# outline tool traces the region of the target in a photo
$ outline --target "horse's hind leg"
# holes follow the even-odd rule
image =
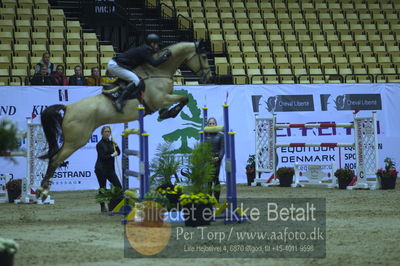
[[[65,159],[69,157],[73,152],[77,150],[77,148],[75,148],[71,145],[64,143],[64,144],[54,157],[49,160],[48,167],[45,175],[41,182],[41,186],[36,192],[36,196],[41,198],[43,202],[47,197],[49,192],[49,190],[51,183],[51,179],[53,176],[55,171]]]

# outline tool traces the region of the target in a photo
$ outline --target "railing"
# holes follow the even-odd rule
[[[5,78],[15,78],[19,79],[20,85],[23,86],[24,84],[23,80],[24,80],[22,76],[12,75],[0,75],[0,78],[4,77]],[[26,80],[29,78],[25,77],[25,81]]]
[[[171,7],[165,4],[166,3],[160,3],[158,0],[158,6],[160,7],[161,15],[163,18],[167,18],[169,19],[174,18],[178,20],[178,27],[181,29],[191,29],[192,27],[192,21],[188,18],[180,14],[177,14],[175,10]],[[151,3],[150,2],[149,7],[153,7],[153,3]]]
[[[348,76],[349,77],[365,76],[368,76],[370,81],[372,82],[370,83],[375,83],[376,78],[375,80],[374,77],[372,74],[346,74],[345,77],[345,83],[347,83]]]
[[[178,23],[178,27],[181,29],[189,29],[193,28],[193,26],[192,21],[188,18],[180,14],[177,15]]]
[[[284,74],[278,75],[269,74],[261,75],[263,74],[257,75],[252,75],[250,76],[242,74],[238,75],[218,75],[214,76],[213,84],[234,84],[234,78],[244,78],[245,82],[242,84],[253,84],[254,78],[272,77],[276,77],[279,79],[279,77],[293,77],[294,83],[299,84],[302,78],[307,77],[309,78],[313,76],[337,76],[341,80],[347,81],[346,77],[353,76],[368,76],[372,82],[370,83],[377,83],[378,77],[393,76],[400,76],[400,74],[392,73],[388,74],[374,74],[376,75],[368,74],[349,74],[344,77],[341,75],[331,75],[317,74],[309,75],[305,74],[294,76],[296,75]],[[21,86],[25,85],[29,85],[30,81],[30,77],[14,75],[0,75],[0,78],[14,78],[18,79]],[[200,77],[192,75],[174,75],[174,79],[180,80],[183,84],[188,81],[198,81]],[[316,83],[310,82],[310,84],[319,84],[321,83]],[[228,80],[229,78],[229,82],[224,82],[224,80]],[[343,83],[348,83],[346,82],[340,82]],[[278,79],[279,85],[280,83]]]

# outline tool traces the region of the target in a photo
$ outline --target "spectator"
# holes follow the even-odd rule
[[[215,170],[216,171],[212,181],[209,184],[210,190],[214,184],[214,189],[213,191],[214,195],[218,202],[219,202],[220,192],[220,185],[219,176],[222,159],[223,159],[225,150],[224,147],[224,136],[222,133],[216,132],[208,132],[210,133],[205,133],[205,140],[209,142],[212,146],[213,158]],[[207,122],[207,126],[212,127],[217,126],[217,122],[216,118],[212,117],[210,117]]]
[[[52,83],[53,85],[62,86],[68,85],[68,79],[65,77],[64,72],[64,66],[60,65],[57,65],[56,71],[52,73],[51,78]]]
[[[97,177],[100,188],[106,188],[106,184],[107,180],[116,187],[122,187],[118,177],[115,172],[115,157],[120,155],[120,150],[117,144],[111,137],[111,126],[103,126],[101,130],[102,138],[96,145],[97,155],[97,160],[95,166],[95,173]],[[100,203],[101,212],[106,212],[106,208],[104,203]]]
[[[52,85],[51,79],[49,75],[48,74],[48,70],[47,65],[43,64],[40,68],[40,71],[33,76],[31,80],[31,85]]]
[[[117,77],[111,75],[111,73],[107,70],[105,74],[107,75],[103,77],[101,77],[101,83],[112,83],[117,80]]]
[[[86,80],[82,74],[82,70],[81,66],[77,65],[74,69],[75,74],[70,77],[69,80],[69,85],[72,86],[87,86],[87,84]]]
[[[44,52],[46,53],[43,53],[42,58],[40,62],[36,64],[35,69],[35,74],[39,73],[41,69],[41,65],[46,65],[47,67],[48,76],[49,75],[55,71],[55,67],[53,63],[50,62],[50,54],[48,52]]]
[[[99,69],[98,67],[95,67],[91,68],[91,76],[86,78],[86,81],[88,86],[100,86],[101,84],[101,78],[100,74]]]

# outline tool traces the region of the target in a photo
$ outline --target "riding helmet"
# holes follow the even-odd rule
[[[159,43],[160,41],[160,39],[158,35],[154,33],[150,33],[152,34],[148,34],[146,38],[146,44],[150,45],[152,43]]]

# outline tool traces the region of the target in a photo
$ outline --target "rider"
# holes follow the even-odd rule
[[[159,36],[153,33],[146,36],[145,44],[140,46],[131,48],[128,50],[112,58],[108,63],[108,71],[112,74],[124,80],[129,82],[116,100],[115,104],[118,112],[122,112],[124,99],[130,94],[131,90],[138,87],[140,79],[132,70],[136,67],[143,64],[148,63],[154,67],[156,67],[168,60],[172,53],[169,51],[159,58],[154,60],[153,55],[160,50],[159,44],[160,42]]]

